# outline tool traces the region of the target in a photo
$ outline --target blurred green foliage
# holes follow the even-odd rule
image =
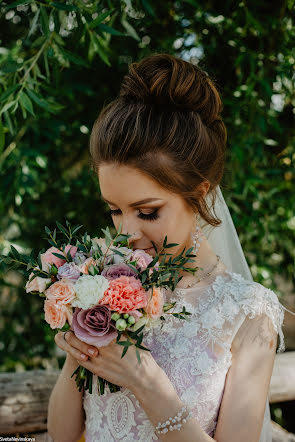
[[[0,253],[6,254],[12,244],[21,251],[38,250],[49,246],[44,238],[44,225],[53,228],[56,220],[82,224],[89,234],[99,235],[101,228],[113,222],[106,215],[106,206],[100,198],[98,182],[89,167],[88,141],[92,125],[102,106],[114,99],[130,63],[155,52],[168,52],[200,65],[217,84],[224,104],[223,116],[228,132],[228,154],[222,190],[229,207],[254,279],[275,290],[279,296],[283,294],[275,284],[273,275],[277,273],[294,281],[294,240],[295,224],[294,159],[295,118],[294,72],[295,52],[294,1],[275,2],[220,2],[215,0],[200,2],[194,0],[157,2],[153,0],[97,1],[80,0],[64,1],[29,1],[1,2],[0,25],[1,31],[0,54],[0,208],[1,214]],[[55,362],[53,332],[44,320],[43,299],[24,293],[24,281],[15,274],[6,274],[1,266],[0,370],[7,371],[44,367]]]

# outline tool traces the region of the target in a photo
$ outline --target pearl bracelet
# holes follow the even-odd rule
[[[172,431],[176,429],[180,431],[183,422],[184,424],[188,419],[192,417],[192,411],[188,409],[188,407],[187,406],[183,406],[181,410],[175,416],[171,417],[166,421],[162,423],[159,422],[156,428],[156,432],[159,434],[163,433],[167,433],[169,430]],[[185,417],[182,416],[186,413]],[[172,423],[175,423],[175,425],[172,425]]]

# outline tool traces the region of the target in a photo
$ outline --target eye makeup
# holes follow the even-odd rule
[[[159,217],[158,213],[158,209],[155,209],[152,213],[148,214],[141,213],[141,212],[137,215],[140,219],[152,221],[158,219]],[[118,210],[109,209],[108,212],[108,214],[116,216],[120,214],[121,210],[117,209]]]

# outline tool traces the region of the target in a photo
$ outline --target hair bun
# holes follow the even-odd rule
[[[120,91],[119,96],[129,101],[142,103],[166,110],[170,109],[175,110],[198,112],[204,124],[208,125],[220,119],[219,115],[222,109],[222,104],[218,93],[213,83],[208,76],[207,73],[191,63],[166,53],[161,53],[145,57],[142,61],[129,64],[129,72],[124,76]]]

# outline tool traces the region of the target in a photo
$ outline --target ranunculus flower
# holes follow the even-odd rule
[[[88,274],[88,270],[91,265],[95,266],[96,265],[96,261],[91,257],[88,257],[83,263],[79,265],[80,272],[85,273],[83,274]]]
[[[85,310],[76,307],[73,315],[72,326],[73,329],[77,338],[84,342],[100,347],[108,345],[112,340],[116,338],[118,333],[116,329],[115,325],[111,319],[111,312],[108,307],[101,305],[96,305],[95,307]]]
[[[42,266],[42,270],[49,272],[51,264],[52,265],[53,264],[58,268],[63,265],[66,261],[66,256],[64,260],[54,255],[53,254],[53,253],[57,253],[60,255],[65,255],[62,251],[55,247],[50,247],[45,253],[40,255]],[[74,257],[77,251],[77,246],[68,245],[65,247],[65,251],[66,255],[70,249],[70,253],[72,257]]]
[[[138,249],[138,250],[133,251],[131,256],[130,261],[134,261],[134,259],[137,263],[136,267],[139,267],[142,271],[146,269],[149,264],[153,261],[153,257],[147,253],[143,250]]]
[[[109,281],[101,275],[97,275],[93,276],[89,275],[82,275],[75,284],[75,288],[76,296],[72,303],[72,307],[77,307],[81,308],[85,310],[94,307],[104,296],[104,294],[109,285]]]
[[[52,329],[58,328],[62,328],[65,324],[66,320],[70,320],[70,313],[66,305],[61,303],[57,303],[54,299],[46,299],[44,303],[45,320],[49,324]]]
[[[149,317],[155,319],[159,318],[162,314],[163,313],[164,297],[162,292],[160,288],[158,287],[153,287],[153,295],[152,293],[152,289],[147,290],[148,300],[149,300],[148,304],[144,309],[148,316]]]
[[[36,277],[31,281],[28,280],[25,286],[26,290],[26,294],[27,293],[35,291],[39,291],[37,292],[42,293],[46,290],[47,285],[51,283],[51,279],[49,278]],[[29,277],[29,279],[35,274],[32,272]]]
[[[128,313],[133,310],[145,307],[147,304],[147,298],[146,293],[139,280],[132,276],[120,276],[119,278],[115,279],[109,281],[109,286],[105,293],[104,297],[98,303],[104,305],[109,305],[111,310],[114,310],[120,313]]]
[[[60,280],[51,285],[45,292],[47,299],[50,299],[62,304],[71,304],[75,297],[75,287],[73,283],[67,280]]]
[[[108,267],[106,267],[102,270],[101,274],[110,280],[117,278],[121,276],[136,276],[136,272],[133,271],[128,265],[124,263],[119,263],[121,264],[115,264]]]
[[[69,262],[71,263],[66,263],[60,267],[58,268],[57,279],[61,280],[62,278],[71,280],[76,281],[80,276],[80,270],[78,266],[73,262]]]

